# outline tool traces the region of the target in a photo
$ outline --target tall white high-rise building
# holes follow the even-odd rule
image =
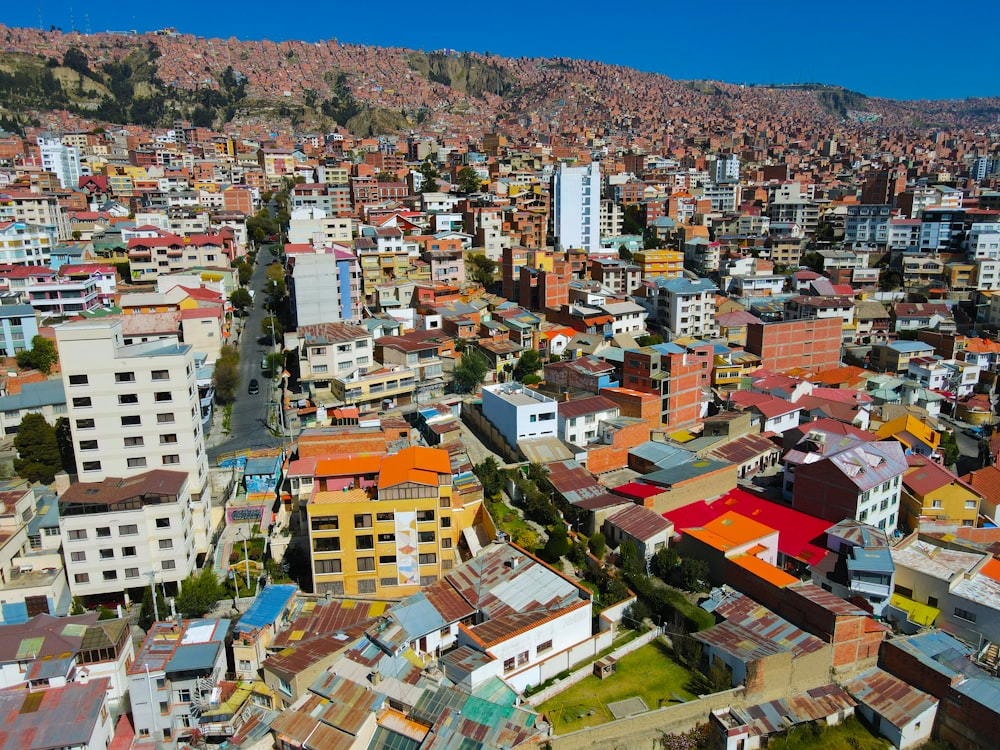
[[[562,164],[554,179],[554,234],[561,249],[580,248],[589,253],[597,253],[600,248],[600,167],[598,161],[584,167],[570,167]]]
[[[95,321],[66,323],[55,328],[78,476],[82,483],[99,482],[109,478],[131,478],[157,468],[187,473],[191,515],[190,527],[197,553],[208,551],[207,529],[210,504],[210,484],[192,346],[162,341],[125,345],[120,321]]]
[[[79,148],[65,145],[57,138],[40,136],[37,141],[40,148],[43,169],[56,175],[63,189],[76,189],[79,185],[79,179],[82,173]]]

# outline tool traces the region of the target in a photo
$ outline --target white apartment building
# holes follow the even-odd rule
[[[712,337],[717,335],[717,325],[715,319],[715,301],[716,285],[707,279],[692,280],[682,277],[670,279],[655,279],[647,298],[647,307],[650,311],[650,316],[670,332],[672,339],[686,336],[701,337]]]
[[[39,266],[48,266],[51,259],[51,251],[56,243],[55,229],[50,226],[31,225],[18,221],[0,222],[0,264]]]
[[[558,429],[556,400],[537,391],[525,387],[519,383],[506,383],[482,387],[482,403],[483,415],[500,433],[511,447],[516,447],[519,440],[543,437],[556,437]]]
[[[132,477],[156,468],[185,472],[190,480],[190,492],[193,511],[191,527],[198,552],[207,551],[207,515],[210,504],[210,487],[192,345],[158,341],[125,345],[121,320],[66,323],[55,328],[67,401],[67,413],[81,482],[98,482],[108,478]]]
[[[109,478],[99,482],[73,483],[59,499],[60,525],[69,585],[73,596],[106,598],[123,594],[126,600],[140,598],[152,575],[157,584],[178,584],[195,570],[198,555],[197,536],[193,528],[195,521],[188,476],[183,472],[158,469],[126,478]]]
[[[584,167],[570,167],[563,164],[554,176],[553,204],[554,234],[562,249],[581,248],[589,254],[600,252],[600,163],[594,162]]]
[[[0,194],[0,222],[13,221],[31,225],[36,225],[53,229],[58,240],[67,240],[71,238],[71,230],[67,215],[60,205],[56,196],[49,194],[40,194],[23,191],[11,191]]]
[[[37,140],[42,161],[43,170],[55,174],[64,189],[75,190],[79,185],[79,179],[82,174],[81,168],[80,151],[76,146],[64,145],[60,139],[41,136]]]
[[[374,364],[374,338],[368,329],[362,326],[339,322],[299,325],[297,334],[299,343],[300,371],[300,380],[311,394],[329,390],[334,377],[343,379],[355,372],[369,368]]]
[[[987,223],[973,223],[968,233],[966,239],[967,259],[972,260],[1000,260],[1000,223],[994,222]]]

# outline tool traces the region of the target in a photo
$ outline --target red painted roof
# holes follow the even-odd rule
[[[643,499],[663,493],[663,488],[653,485],[636,482],[629,482],[629,483],[613,488],[612,492],[626,497],[643,498]]]
[[[811,516],[783,505],[762,498],[740,489],[735,489],[711,502],[696,502],[664,514],[665,518],[673,522],[676,529],[690,528],[703,526],[722,515],[732,511],[779,531],[778,551],[791,557],[814,566],[829,553],[823,545],[825,531],[830,525],[829,521]]]

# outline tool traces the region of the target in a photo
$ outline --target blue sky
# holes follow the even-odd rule
[[[447,48],[519,56],[559,56],[597,60],[662,73],[676,79],[712,79],[738,83],[786,83],[810,81],[839,85],[868,94],[902,99],[1000,96],[1000,65],[988,47],[988,32],[976,43],[974,29],[993,27],[997,16],[996,0],[972,0],[962,3],[959,16],[949,18],[945,8],[928,0],[914,0],[898,6],[851,0],[829,3],[778,0],[762,3],[635,2],[625,6],[592,0],[521,3],[419,3],[411,2],[283,4],[250,0],[241,3],[149,2],[87,3],[68,0],[40,0],[9,4],[0,14],[0,23],[10,26],[59,27],[64,31],[151,30],[167,27],[208,37],[314,41],[333,38],[346,42],[429,50]]]

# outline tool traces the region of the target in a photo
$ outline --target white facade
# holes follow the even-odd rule
[[[149,575],[154,573],[157,583],[179,583],[196,570],[197,536],[193,531],[194,516],[187,477],[181,472],[147,472],[147,477],[75,485],[60,498],[60,523],[70,589],[74,597],[115,596],[132,590],[138,594],[149,582]]]
[[[207,551],[207,511],[211,502],[208,469],[192,346],[154,341],[140,344],[124,345],[121,321],[87,321],[57,326],[56,334],[67,401],[67,409],[80,481],[95,482],[110,477],[130,477],[160,468],[187,473],[193,509],[191,527],[199,553]]]
[[[510,446],[516,447],[519,440],[543,437],[556,437],[558,428],[557,413],[557,401],[539,392],[529,389],[518,383],[505,383],[482,387],[483,415],[504,437]]]
[[[56,243],[55,229],[50,226],[29,225],[22,222],[12,222],[5,225],[0,222],[0,264],[49,266],[51,259],[51,251]]]
[[[681,277],[667,280],[657,279],[648,299],[655,318],[672,333],[672,338],[687,336],[700,337],[704,336],[711,337],[717,335],[717,325],[715,319],[715,294],[717,287],[706,279],[691,280]]]
[[[969,260],[1000,260],[1000,223],[990,222],[992,223],[974,223],[968,233],[966,241],[967,245],[967,256]]]
[[[554,233],[562,249],[580,248],[589,254],[600,252],[600,163],[594,162],[585,167],[570,167],[562,164],[554,179],[553,211],[554,215]]]
[[[59,139],[39,137],[38,141],[43,169],[56,175],[63,189],[75,190],[79,185],[79,179],[82,174],[81,168],[80,153],[77,147],[64,145]]]

